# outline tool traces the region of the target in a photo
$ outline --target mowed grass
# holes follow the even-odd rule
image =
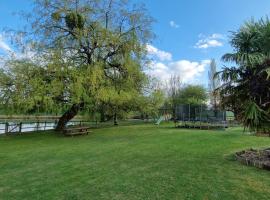
[[[232,156],[234,152],[252,147],[257,148],[270,147],[270,139],[268,138],[245,135],[240,129],[233,129],[225,131],[208,131],[176,129],[171,126],[136,125],[134,126],[127,126],[97,129],[90,135],[79,137],[62,137],[49,132],[36,134],[28,134],[20,136],[8,136],[0,137],[0,199],[28,199],[42,199],[46,200],[59,199],[91,199],[125,200],[132,199],[189,199],[196,200],[219,199],[223,200],[230,199],[242,200],[247,199],[255,200],[270,199],[270,172],[251,167],[244,166],[235,161]]]

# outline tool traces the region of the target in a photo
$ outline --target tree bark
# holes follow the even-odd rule
[[[73,104],[71,108],[67,111],[59,118],[56,128],[57,131],[62,131],[70,120],[74,118],[82,108],[84,105],[84,103],[80,103],[78,104]]]
[[[114,121],[114,125],[117,126],[118,124],[117,117],[117,113],[115,112],[113,117]]]
[[[105,114],[103,110],[100,112],[100,122],[105,122]]]
[[[106,121],[105,116],[105,110],[104,105],[101,105],[100,112],[100,122],[105,122]]]

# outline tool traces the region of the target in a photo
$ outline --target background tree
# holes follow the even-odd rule
[[[270,95],[270,87],[269,89],[270,81],[270,59],[269,55],[270,43],[270,23],[267,17],[256,22],[252,20],[246,23],[237,31],[232,34],[231,44],[235,51],[234,53],[226,54],[222,57],[224,61],[234,62],[237,66],[226,67],[218,74],[224,83],[220,88],[222,104],[225,108],[234,111],[238,119],[242,121],[244,125],[252,130],[269,132],[270,128],[270,103],[269,99]]]
[[[213,108],[216,117],[218,109],[220,100],[219,91],[220,90],[216,90],[220,87],[220,80],[218,76],[216,76],[217,70],[216,60],[212,59],[210,65],[210,69],[208,73],[208,77],[209,81],[208,85],[209,91],[209,95],[211,107]]]
[[[208,97],[206,89],[203,86],[199,85],[187,85],[183,87],[179,96],[178,95],[179,103],[182,104],[199,105],[207,103],[206,102]]]
[[[168,101],[172,111],[172,115],[175,122],[176,122],[176,109],[179,102],[179,97],[181,90],[182,84],[181,79],[179,75],[171,75],[170,79],[169,80],[167,85],[168,97]]]

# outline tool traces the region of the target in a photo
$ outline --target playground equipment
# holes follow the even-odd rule
[[[155,124],[155,125],[159,125],[162,121],[169,121],[171,118],[171,114],[163,114],[165,115],[161,116],[160,117]]]
[[[189,104],[187,105],[178,105],[175,112],[176,112],[176,118],[177,123],[176,126],[181,128],[188,128],[209,129],[224,129],[228,127],[228,123],[226,123],[230,120],[234,120],[233,113],[231,112],[215,109],[217,110],[210,109],[205,105],[193,105]]]
[[[181,104],[183,105],[178,105],[175,110],[175,114],[176,118],[174,119],[175,125],[176,127],[183,128],[187,128],[210,129],[221,129],[223,130],[229,126],[227,125],[234,121],[234,115],[232,112],[216,109],[216,110],[209,108],[205,104],[199,105],[185,104]],[[164,107],[160,109],[159,108],[160,117],[156,122],[155,124],[158,125],[163,121],[166,121],[173,120],[172,113],[173,113],[173,109]]]
[[[155,125],[159,125],[164,119],[164,117],[162,115],[157,121],[155,124]]]

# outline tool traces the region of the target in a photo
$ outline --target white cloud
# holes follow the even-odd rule
[[[223,43],[217,40],[200,40],[196,43],[195,47],[201,49],[206,49],[212,47],[218,47],[223,46]]]
[[[174,21],[170,21],[169,23],[171,27],[175,28],[179,28],[180,26]]]
[[[213,39],[226,39],[224,38],[226,37],[221,34],[215,33],[211,35],[210,38]]]
[[[172,59],[172,55],[171,53],[160,50],[153,46],[149,44],[146,47],[148,54],[154,58],[150,63],[145,71],[149,76],[155,77],[163,82],[167,82],[173,74],[174,75],[179,75],[184,83],[199,83],[201,84],[200,80],[202,75],[204,74],[206,66],[210,64],[211,60],[203,60],[199,62],[196,62],[187,60],[183,60],[173,61]],[[221,36],[215,35],[212,37],[219,37]]]
[[[156,58],[161,61],[168,61],[172,60],[172,55],[171,53],[160,50],[157,48],[149,44],[147,44],[146,47],[146,49],[149,55],[154,57],[155,58]]]
[[[159,79],[163,82],[164,82],[168,81],[172,74],[173,75],[179,75],[184,83],[191,83],[198,82],[199,78],[201,77],[205,70],[206,66],[210,64],[210,60],[203,60],[200,62],[194,62],[187,60],[178,60],[180,61],[170,62],[166,64],[159,62],[152,62],[149,69],[145,72],[148,74]]]
[[[199,35],[199,38],[201,38],[195,45],[194,47],[200,49],[206,49],[212,47],[219,47],[223,46],[223,40],[226,38],[221,34],[215,33],[209,36],[206,36],[202,34]]]

